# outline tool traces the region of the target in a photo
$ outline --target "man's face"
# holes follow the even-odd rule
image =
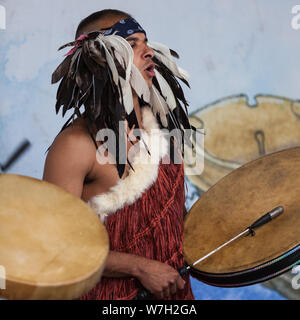
[[[134,57],[133,62],[137,68],[138,68],[150,88],[152,85],[152,78],[155,76],[154,71],[155,65],[152,60],[154,53],[152,49],[148,47],[147,43],[148,41],[144,33],[135,33],[126,38],[126,39],[132,47],[134,52]],[[108,17],[102,19],[90,25],[86,32],[87,33],[94,30],[103,29],[107,29],[122,19],[126,19],[126,17],[112,17],[108,16]]]
[[[126,38],[129,43],[133,49],[134,55],[133,61],[134,65],[138,68],[150,88],[152,85],[152,80],[155,75],[154,71],[155,65],[152,60],[154,54],[153,50],[147,44],[148,40],[144,33],[135,33]]]

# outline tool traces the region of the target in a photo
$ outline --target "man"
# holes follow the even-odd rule
[[[184,203],[183,165],[162,164],[162,158],[166,159],[166,152],[159,153],[157,165],[140,165],[133,156],[132,164],[128,158],[134,138],[133,128],[148,129],[163,127],[156,121],[172,123],[169,117],[161,111],[153,114],[156,99],[156,106],[166,102],[161,99],[153,85],[153,80],[160,79],[154,64],[154,50],[148,46],[145,32],[131,16],[118,10],[104,10],[93,14],[81,22],[77,28],[75,46],[69,53],[64,63],[56,71],[53,76],[53,83],[64,77],[58,92],[57,112],[60,106],[64,104],[64,113],[73,106],[77,117],[70,126],[66,124],[51,146],[45,164],[43,179],[59,186],[88,202],[100,216],[105,211],[102,217],[107,228],[110,239],[111,248],[101,280],[95,288],[81,299],[133,299],[140,288],[147,288],[157,299],[193,299],[188,277],[182,278],[177,271],[183,264],[182,242]],[[118,152],[115,156],[117,162],[105,163],[109,152],[96,153],[94,148],[102,145],[97,139],[97,130],[104,128],[113,129],[122,140],[122,132],[116,130],[116,121],[125,120],[129,143],[125,142],[126,163],[122,165]],[[151,141],[151,135],[141,133],[136,143],[142,140],[149,154],[154,153],[156,146]],[[183,117],[177,109],[172,116],[178,124]],[[83,115],[79,112],[78,103],[84,101],[85,111]],[[133,67],[128,57],[133,50]],[[99,35],[95,30],[104,30],[104,34]],[[110,53],[114,59],[115,67],[111,62]],[[137,76],[138,81],[134,82],[132,74]],[[102,97],[94,97],[102,90]],[[139,89],[144,80],[147,85]],[[117,68],[122,76],[115,75]],[[117,151],[121,150],[122,145],[117,145]],[[71,102],[66,103],[68,93]],[[162,70],[169,70],[161,64]],[[152,109],[143,105],[149,106],[152,100]],[[101,73],[97,68],[102,66]],[[74,84],[73,90],[68,89]],[[109,209],[104,209],[105,204]],[[138,78],[141,74],[143,79]],[[73,99],[77,95],[77,100]]]

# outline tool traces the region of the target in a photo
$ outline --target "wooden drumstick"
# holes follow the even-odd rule
[[[184,276],[188,274],[191,268],[201,262],[221,249],[242,236],[251,234],[252,236],[255,234],[253,230],[271,221],[280,215],[284,212],[284,210],[282,206],[278,206],[267,213],[258,219],[252,224],[239,234],[225,243],[221,245],[214,250],[210,252],[193,263],[187,266],[182,267],[178,271],[181,276]],[[135,299],[138,300],[143,300],[147,299],[151,296],[151,292],[147,290],[140,290],[137,294]]]

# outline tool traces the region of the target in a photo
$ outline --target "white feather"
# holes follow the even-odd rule
[[[189,77],[188,73],[184,70],[183,69],[178,67],[174,60],[170,56],[166,56],[156,51],[155,52],[155,57],[162,62],[165,66],[169,68],[174,75],[179,78],[183,78],[184,80],[188,81]]]
[[[157,70],[153,70],[155,71],[156,78],[157,80],[162,93],[162,94],[171,110],[173,111],[176,107],[177,106],[175,98],[173,92],[170,87],[166,80],[163,77]]]
[[[136,66],[133,63],[132,67],[130,81],[130,83],[132,87],[140,98],[143,96],[143,100],[148,103],[150,102],[150,91],[147,83],[142,75]]]
[[[113,79],[113,80],[117,86],[118,85],[118,81],[119,77],[117,69],[115,65],[114,60],[107,47],[104,41],[103,40],[103,36],[99,35],[97,38],[97,40],[104,49],[106,57],[107,62],[112,73]]]
[[[170,56],[171,58],[171,53],[169,48],[165,45],[157,42],[148,42],[148,47],[149,45],[152,49],[160,51],[160,52],[166,56]]]
[[[168,107],[166,102],[162,96],[160,94],[157,89],[153,86],[150,89],[150,105],[151,105],[154,112],[156,114],[158,113],[160,117],[162,125],[166,128],[168,125],[166,116],[168,113]]]
[[[120,82],[122,92],[124,107],[128,115],[132,112],[134,105],[133,107],[132,89],[130,85],[130,81],[131,77],[133,62],[133,51],[131,47],[127,41],[121,37],[116,35],[112,35],[103,37],[103,41],[110,50],[114,56],[120,63],[125,70],[125,79],[119,76],[117,77]],[[121,96],[120,99],[121,101]]]
[[[129,114],[131,113],[134,107],[133,102],[132,94],[132,90],[129,82],[125,81],[124,79],[120,77],[121,88],[122,92],[123,100],[125,111]]]
[[[131,74],[131,70],[133,62],[133,56],[134,54],[132,49],[128,42],[123,38],[119,36],[113,35],[109,36],[105,36],[104,39],[105,42],[110,49],[114,48],[115,55],[117,52],[118,59],[119,61],[120,57],[123,59],[123,63],[120,64],[125,68],[126,72],[126,81],[130,81],[129,80]]]
[[[187,82],[190,78],[190,76],[187,71],[178,66],[177,67],[178,69],[180,74],[184,80],[185,79]]]
[[[160,43],[154,42],[148,43],[148,45],[155,50],[155,56],[162,62],[172,71],[174,75],[180,78],[182,78],[186,80],[189,80],[189,74],[184,70],[178,66],[177,65],[172,56],[171,53],[170,49],[165,45]]]

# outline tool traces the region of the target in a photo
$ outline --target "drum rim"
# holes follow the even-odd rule
[[[99,271],[103,265],[104,265],[108,255],[108,251],[107,254],[100,260],[102,260],[100,265],[100,263],[91,271],[83,276],[74,278],[73,280],[52,282],[43,282],[27,280],[24,280],[16,278],[15,277],[10,275],[6,275],[6,280],[7,282],[18,283],[23,285],[43,287],[54,287],[71,285],[75,283],[79,283],[89,278]]]
[[[239,271],[230,273],[211,273],[199,270],[192,267],[191,275],[201,281],[206,283],[210,285],[221,287],[238,287],[251,285],[265,281],[269,280],[282,274],[290,270],[294,266],[300,263],[300,243],[293,248],[287,252],[269,261],[263,263],[254,267]],[[257,277],[252,280],[248,281],[240,281],[244,278],[251,274],[253,275],[257,274]],[[284,269],[279,267],[284,264]],[[215,282],[212,280],[217,280]],[[289,264],[289,260],[291,260]]]

